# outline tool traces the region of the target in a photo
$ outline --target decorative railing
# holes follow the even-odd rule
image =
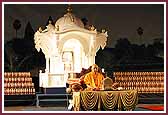
[[[164,91],[164,72],[114,72],[113,74],[115,78],[115,83],[116,81],[119,85],[119,86],[124,88],[125,89],[134,89],[138,90],[139,93],[163,93]]]
[[[33,84],[30,72],[5,72],[4,75],[4,94],[7,95],[20,95],[35,94],[34,82]]]

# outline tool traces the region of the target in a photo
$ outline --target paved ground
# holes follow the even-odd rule
[[[34,111],[68,111],[67,107],[43,107],[29,106],[11,106],[9,107],[4,107],[4,111],[8,112],[13,111],[23,111],[21,112],[25,111],[29,111],[27,112]],[[142,108],[143,105],[150,105],[148,104],[138,104],[134,111],[152,111],[147,109]],[[154,106],[162,105],[164,104],[151,104]]]

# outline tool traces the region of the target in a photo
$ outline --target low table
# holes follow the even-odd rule
[[[104,110],[111,111],[116,110],[120,111],[125,110],[127,111],[134,110],[136,106],[138,103],[138,91],[136,90],[126,90],[122,91],[89,91],[73,92],[73,103],[74,111],[84,110],[85,111],[98,111],[103,109]]]

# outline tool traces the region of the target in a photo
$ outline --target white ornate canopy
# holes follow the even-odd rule
[[[71,73],[75,73],[80,72],[82,68],[87,68],[91,65],[95,63],[95,59],[96,53],[99,50],[100,46],[103,50],[106,45],[107,37],[107,32],[103,31],[102,32],[98,32],[93,26],[88,29],[85,28],[84,25],[80,19],[75,16],[72,12],[72,10],[69,6],[67,10],[68,11],[64,16],[60,18],[56,21],[55,25],[52,25],[50,21],[46,29],[44,30],[43,31],[40,27],[37,31],[34,36],[35,46],[37,50],[38,51],[43,50],[41,51],[45,54],[46,62],[46,72],[50,74],[60,74]]]

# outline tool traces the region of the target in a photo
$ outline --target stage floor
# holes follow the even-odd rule
[[[20,112],[18,111],[23,112],[27,113],[26,112],[26,110],[29,114],[30,111],[40,111],[38,112],[43,111],[70,111],[66,108],[68,107],[44,107],[28,106],[10,106],[8,107],[4,107],[4,111],[8,113],[9,112]],[[164,111],[160,109],[157,109],[161,107],[163,108],[164,105],[162,104],[138,104],[135,109],[134,111]],[[152,109],[149,108],[153,107],[152,108]],[[153,109],[154,108],[156,109]]]

